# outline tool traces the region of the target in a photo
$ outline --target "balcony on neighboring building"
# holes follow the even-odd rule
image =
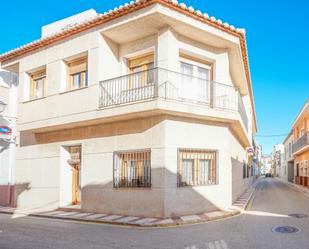
[[[306,133],[296,141],[293,145],[293,154],[296,154],[301,152],[305,150],[307,149],[305,148],[309,148],[309,132]]]
[[[207,108],[235,113],[239,113],[244,128],[248,133],[248,119],[243,101],[239,91],[235,86],[214,82],[202,77],[197,77],[161,68],[156,68],[148,70],[142,71],[106,80],[100,82],[100,99],[99,104],[101,109],[155,100],[176,101],[182,103],[195,104]]]

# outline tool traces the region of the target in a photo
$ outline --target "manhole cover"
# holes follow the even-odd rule
[[[271,230],[275,233],[287,234],[290,233],[296,233],[300,232],[300,229],[295,227],[289,226],[277,226],[275,227]]]
[[[309,216],[305,214],[300,214],[294,213],[296,214],[289,214],[288,216],[295,218],[306,218]]]

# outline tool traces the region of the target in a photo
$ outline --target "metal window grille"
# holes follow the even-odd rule
[[[123,152],[118,152],[114,153],[114,179],[113,184],[115,188],[119,188],[142,187],[151,187],[151,150],[145,150],[143,151],[139,151],[131,152],[133,151]]]
[[[178,187],[187,186],[209,185],[213,185],[217,183],[217,177],[216,156],[216,152],[212,151],[204,150],[180,149],[178,152]]]

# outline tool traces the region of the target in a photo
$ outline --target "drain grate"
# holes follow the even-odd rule
[[[301,230],[298,228],[290,226],[277,226],[275,227],[271,230],[275,233],[287,234],[296,233],[300,232]]]
[[[287,215],[290,217],[297,218],[301,219],[299,218],[306,218],[309,216],[305,214],[294,213],[296,214],[291,214]]]

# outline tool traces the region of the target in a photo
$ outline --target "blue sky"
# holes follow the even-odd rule
[[[309,95],[309,65],[308,61],[309,55],[309,37],[308,18],[309,2],[302,0],[275,0],[271,1],[267,0],[252,1],[244,0],[223,0],[219,1],[213,0],[183,0],[186,4],[223,20],[237,27],[245,27],[247,31],[247,39],[251,71],[259,131],[257,139],[263,146],[265,153],[270,153],[274,144],[282,141],[285,136],[265,137],[260,136],[287,134],[295,118]],[[39,38],[41,26],[91,8],[101,12],[124,3],[126,1],[80,0],[64,0],[42,1],[39,5],[37,0],[11,0],[1,2],[1,30],[0,53]]]

